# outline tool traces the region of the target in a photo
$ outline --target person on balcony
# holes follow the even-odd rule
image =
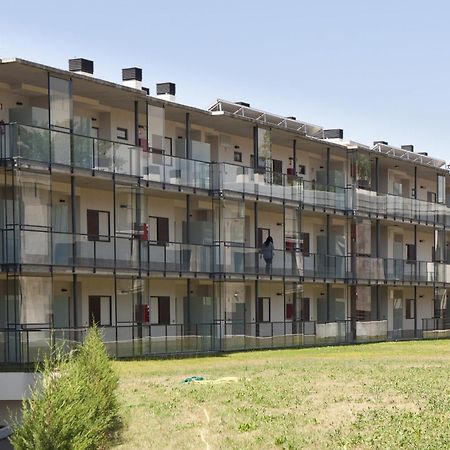
[[[266,267],[265,271],[266,275],[267,275],[271,274],[272,270],[272,263],[274,251],[273,238],[270,236],[268,236],[263,245],[261,249],[261,252],[264,259],[266,263]]]

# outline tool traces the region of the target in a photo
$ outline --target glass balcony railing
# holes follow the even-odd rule
[[[353,261],[354,266],[352,272],[355,279],[366,280],[397,282],[402,282],[443,283],[450,282],[450,265],[432,262],[433,261],[415,261],[387,258],[374,258],[363,256],[356,256]]]
[[[207,245],[195,245],[179,243],[169,243],[159,244],[141,240],[131,236],[99,236],[93,237],[86,234],[77,234],[58,232],[51,232],[48,227],[17,226],[12,229],[2,230],[1,254],[2,264],[47,265],[71,267],[71,266],[84,267],[92,269],[114,269],[173,272],[198,272],[211,273],[212,247]]]
[[[52,232],[48,227],[28,226],[17,226],[1,230],[1,241],[0,256],[2,264],[40,265],[70,267],[74,266],[95,269],[106,269],[139,270],[146,272],[222,273],[238,275],[285,277],[301,277],[308,279],[365,280],[374,281],[450,284],[450,265],[444,262],[420,261],[364,256],[345,256],[318,254],[304,254],[295,249],[289,250],[275,249],[271,264],[266,263],[259,248],[249,247],[234,243],[218,243],[214,245],[201,245],[172,242],[161,243],[141,240],[133,236],[99,236],[93,237],[86,234],[75,234],[59,232]]]
[[[3,158],[16,157],[48,164],[55,164],[71,166],[75,168],[93,170],[137,177],[149,182],[156,182],[189,187],[205,189],[210,189],[210,164],[206,162],[186,159],[149,152],[140,147],[124,143],[116,142],[58,131],[18,124],[6,124],[1,126],[0,135],[0,153]]]
[[[210,190],[210,164],[205,162],[186,159],[149,152],[145,152],[141,150],[141,170],[140,175],[144,181],[153,182]]]
[[[246,194],[298,202],[315,207],[320,207],[341,210],[346,210],[350,208],[349,199],[351,199],[351,189],[343,187],[331,186],[325,186],[315,182],[311,182],[295,176],[279,173],[271,172],[225,163],[215,163],[212,171],[213,177],[212,189],[217,190],[229,191]]]
[[[261,253],[260,249],[242,246],[230,243],[224,243],[215,247],[215,264],[214,271],[218,273],[226,273],[240,275],[252,275],[282,277],[306,277],[323,278],[344,279],[349,276],[349,258],[345,256],[317,255],[309,254],[307,256],[298,251],[287,251],[275,249],[273,255],[272,264],[267,264]]]
[[[380,216],[393,217],[408,220],[415,220],[427,223],[434,223],[442,225],[450,225],[450,210],[446,205],[432,202],[399,196],[391,194],[384,194],[362,189],[355,189],[353,199],[354,210]]]
[[[210,273],[212,270],[212,248],[208,245],[199,245],[168,242],[164,243],[148,242],[143,243],[142,264],[142,270],[149,272],[157,271],[160,272],[175,272]]]
[[[308,254],[304,256],[304,278],[312,278],[345,279],[350,276],[350,257],[345,256],[318,254]]]
[[[109,326],[99,326],[102,338],[110,356],[116,358],[191,353],[205,353],[213,351],[225,351],[291,347],[303,347],[349,343],[362,341],[373,342],[389,339],[386,332],[386,321],[354,322],[352,331],[352,320],[340,320],[321,322],[314,320],[254,321],[220,319],[212,322],[199,323],[141,324],[134,322],[122,322]],[[53,328],[48,325],[31,324],[25,325],[18,324],[13,327],[0,329],[0,363],[32,363],[42,361],[55,344],[67,351],[73,349],[79,342],[83,342],[88,332],[88,327]]]
[[[228,163],[213,163],[197,160],[165,155],[125,143],[115,142],[53,130],[18,124],[0,124],[0,154],[2,158],[16,157],[48,164],[69,165],[76,168],[100,171],[138,177],[149,183],[153,182],[179,186],[252,195],[264,198],[285,200],[316,208],[367,213],[375,215],[442,225],[450,226],[450,209],[446,205],[389,194],[378,193],[364,189],[351,187],[327,186],[292,175],[265,171]],[[209,144],[192,141],[193,149],[202,148],[201,155],[208,155],[207,148]]]

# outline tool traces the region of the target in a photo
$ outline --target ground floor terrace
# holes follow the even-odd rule
[[[208,278],[143,278],[101,274],[55,274],[45,276],[36,274],[4,275],[0,280],[0,363],[26,363],[38,361],[50,350],[52,342],[68,348],[83,339],[89,327],[95,323],[102,331],[110,356],[122,358],[217,352],[271,348],[313,346],[404,339],[450,337],[450,317],[446,289],[409,285],[351,285],[340,283],[301,283],[283,280],[212,280]]]

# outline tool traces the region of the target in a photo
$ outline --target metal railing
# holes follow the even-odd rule
[[[351,198],[351,188],[335,186],[327,186],[316,182],[304,180],[303,178],[293,175],[268,171],[227,163],[212,163],[212,190],[230,192],[284,200],[296,202],[315,207],[329,208],[339,210],[346,210],[351,208],[347,201]]]
[[[14,157],[36,162],[54,165],[70,166],[74,168],[138,177],[148,182],[155,182],[204,189],[210,189],[209,175],[210,164],[206,162],[165,155],[140,147],[130,144],[85,136],[70,133],[14,123],[1,125],[0,132],[0,154],[2,159]]]
[[[434,202],[405,197],[388,193],[379,193],[368,190],[355,188],[353,196],[353,210],[380,216],[393,217],[402,219],[419,221],[419,222],[444,225],[450,225],[450,211],[446,204],[441,204]]]
[[[422,320],[422,328],[415,329],[411,328],[388,329],[387,320],[361,321],[348,319],[325,322],[314,320],[299,320],[269,321],[265,322],[221,319],[206,323],[192,323],[144,324],[121,322],[114,326],[99,326],[107,350],[111,357],[128,358],[201,353],[279,348],[294,348],[406,339],[421,338],[450,338],[450,319],[428,318]],[[39,361],[49,354],[53,346],[57,345],[66,352],[84,340],[89,327],[65,328],[54,328],[37,324],[30,324],[0,329],[0,363],[31,363]]]
[[[360,212],[433,224],[450,225],[450,210],[447,205],[385,193],[381,193],[349,186],[324,185],[314,181],[309,181],[299,176],[256,169],[228,163],[212,163],[161,154],[159,150],[154,150],[124,143],[32,126],[14,123],[0,125],[0,155],[2,159],[15,157],[47,164],[69,166],[80,169],[84,169],[137,177],[148,183],[158,183],[216,191],[255,195],[262,198],[290,201],[314,208],[321,208],[354,213]],[[209,144],[193,141],[193,145],[207,146]]]
[[[450,337],[450,317],[445,317],[447,318],[426,318],[422,319],[422,327],[423,331],[448,331],[448,337]]]
[[[150,271],[177,272],[212,272],[212,248],[208,245],[198,245],[173,242],[159,243],[140,239],[140,235],[98,236],[80,233],[68,233],[51,231],[48,227],[22,226],[16,225],[0,231],[2,242],[0,256],[2,264],[12,264],[78,267],[109,269],[117,268]]]
[[[114,269],[139,270],[145,272],[164,272],[249,275],[253,276],[294,277],[320,279],[385,281],[404,283],[450,283],[450,264],[428,261],[416,261],[388,258],[377,258],[366,256],[348,256],[302,253],[298,247],[286,249],[274,249],[272,262],[268,263],[264,260],[261,249],[228,242],[220,242],[209,245],[192,244],[176,242],[158,242],[143,240],[139,234],[108,236],[93,236],[86,234],[51,231],[50,227],[30,225],[12,225],[0,231],[0,263],[15,265],[36,265]]]
[[[172,355],[187,353],[202,353],[226,351],[345,344],[360,341],[377,341],[386,339],[386,321],[372,322],[357,322],[349,320],[340,320],[328,322],[294,320],[262,322],[235,320],[217,320],[209,323],[171,324],[140,324],[119,323],[115,326],[99,326],[105,345],[110,356],[120,358]],[[88,331],[88,327],[66,328],[53,328],[29,324],[0,329],[0,363],[14,362],[21,363],[32,363],[42,360],[50,351],[55,344],[67,351],[83,341]],[[364,324],[363,328],[358,328],[358,324]]]

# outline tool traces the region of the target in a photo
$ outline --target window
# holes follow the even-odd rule
[[[156,242],[161,245],[165,244],[169,242],[169,219],[165,217],[155,217],[149,216],[149,241]]]
[[[402,184],[399,182],[394,182],[393,185],[393,195],[400,196],[402,195]]]
[[[119,127],[117,127],[117,139],[126,140],[128,140],[128,129]]]
[[[234,153],[234,161],[237,162],[242,162],[242,152],[236,151]]]
[[[89,296],[89,324],[91,327],[94,323],[98,325],[105,326],[111,326],[111,315],[112,310],[111,305],[111,296]]]
[[[355,300],[356,320],[363,321],[371,321],[372,303],[372,290],[370,286],[363,286],[360,285],[352,287],[352,296]]]
[[[274,173],[278,173],[281,174],[282,172],[282,160],[273,159],[272,162],[272,169]]]
[[[303,321],[310,321],[310,298],[304,298],[296,297],[295,300],[295,304],[286,304],[286,319],[298,320]]]
[[[266,322],[270,322],[271,310],[271,301],[270,297],[260,297],[257,299],[256,312],[257,322],[259,323]]]
[[[258,168],[265,168],[266,166],[266,158],[259,156],[258,159]],[[250,155],[250,166],[253,167],[254,167],[254,154]]]
[[[414,319],[415,314],[414,307],[414,299],[406,299],[406,319]]]
[[[282,161],[280,160],[273,159],[272,162],[273,182],[274,184],[281,185],[283,184],[282,167]]]
[[[427,202],[436,203],[436,193],[434,192],[428,191],[427,194]]]
[[[416,261],[416,246],[412,244],[406,244],[407,256],[407,260],[410,261]]]
[[[87,232],[89,241],[95,241],[110,242],[110,213],[107,211],[101,211],[87,209]]]
[[[310,250],[310,237],[309,233],[303,232],[301,232],[300,250],[303,254],[305,256],[309,256]]]
[[[310,319],[310,299],[308,298],[302,298],[301,300],[301,304],[302,308],[301,309],[301,313],[300,317],[302,321],[309,321]]]
[[[258,238],[257,244],[258,248],[262,248],[263,245],[268,236],[270,236],[270,229],[266,228],[258,228],[257,233],[257,240]]]
[[[164,140],[164,153],[167,155],[172,155],[172,138],[170,137],[165,137]]]
[[[437,202],[442,204],[446,203],[446,189],[445,176],[439,175],[437,177]]]
[[[306,173],[306,166],[304,165],[299,165],[298,174],[303,175],[307,174]]]

